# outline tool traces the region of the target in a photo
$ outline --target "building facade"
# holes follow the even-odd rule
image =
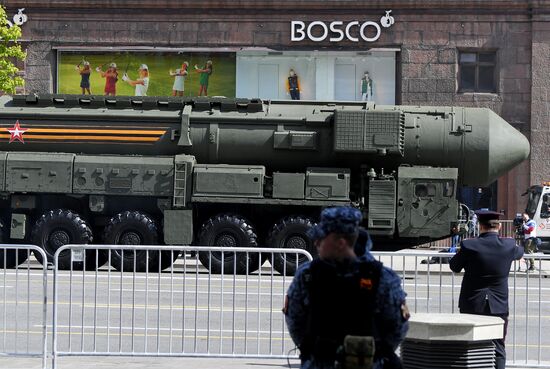
[[[487,188],[463,188],[462,200],[474,208],[487,207],[505,211],[508,219],[525,207],[525,200],[521,195],[528,186],[550,179],[550,78],[550,0],[502,0],[348,1],[342,0],[312,1],[166,1],[120,0],[116,1],[4,0],[9,16],[23,12],[27,18],[22,27],[22,41],[28,55],[23,67],[26,84],[24,92],[81,93],[79,69],[90,63],[92,93],[103,94],[105,83],[101,76],[113,63],[117,66],[118,77],[137,78],[138,70],[145,64],[150,74],[149,95],[178,94],[175,77],[182,74],[186,83],[181,94],[189,97],[205,93],[202,88],[205,77],[208,85],[208,94],[232,97],[260,97],[265,99],[369,100],[378,104],[441,105],[490,108],[528,137],[531,143],[531,155],[529,159]],[[133,88],[119,81],[119,94],[132,94]]]

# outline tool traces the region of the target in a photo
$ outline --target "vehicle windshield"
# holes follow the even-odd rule
[[[528,200],[526,208],[526,212],[532,217],[536,211],[537,210],[537,206],[541,196],[542,191],[542,187],[533,187],[535,188],[530,188],[528,191]]]

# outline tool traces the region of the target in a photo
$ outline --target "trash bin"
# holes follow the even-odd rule
[[[409,321],[409,331],[401,346],[401,358],[405,369],[451,368],[455,369],[464,368],[495,368],[495,347],[492,341],[503,337],[504,322],[501,318],[495,317],[466,314],[414,314]]]

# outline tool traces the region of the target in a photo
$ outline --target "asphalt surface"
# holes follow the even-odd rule
[[[249,359],[235,359],[199,358],[164,358],[160,357],[154,358],[110,357],[63,357],[58,360],[57,369],[110,369],[114,368],[135,369],[180,369],[184,368],[205,369],[280,369],[289,368],[287,360]],[[42,369],[42,364],[41,359],[17,358],[0,358],[0,367],[7,369]],[[290,360],[290,368],[294,369],[299,368],[299,360]],[[47,363],[51,368],[51,360]]]

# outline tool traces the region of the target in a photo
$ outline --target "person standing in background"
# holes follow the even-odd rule
[[[528,213],[524,212],[522,215],[523,221],[522,227],[524,235],[524,248],[526,253],[531,254],[535,254],[537,247],[537,234],[536,236],[537,225],[535,221],[531,219]],[[528,271],[535,271],[534,260],[531,258],[525,259],[526,269]]]
[[[486,210],[476,211],[480,233],[478,238],[464,240],[455,256],[450,259],[449,266],[453,272],[458,273],[464,269],[464,276],[462,281],[459,299],[459,307],[460,313],[501,317],[504,321],[503,339],[494,340],[496,355],[496,369],[504,369],[506,361],[505,341],[507,329],[509,312],[508,297],[508,279],[512,262],[522,258],[524,251],[523,247],[517,246],[513,238],[502,238],[498,236],[501,226],[499,218],[502,213]]]

